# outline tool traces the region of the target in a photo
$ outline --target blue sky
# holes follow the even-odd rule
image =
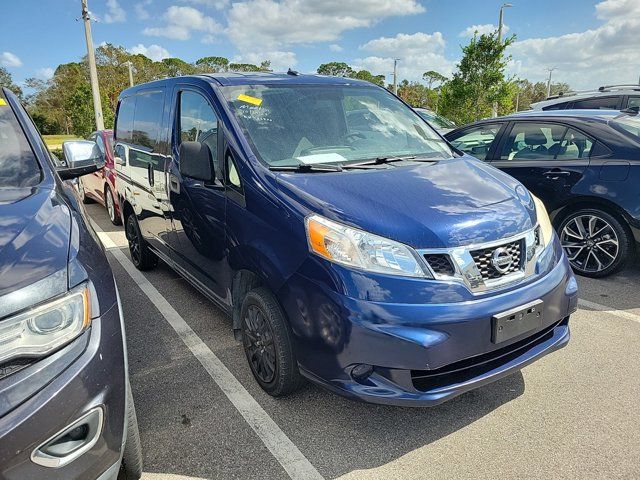
[[[401,78],[419,79],[422,72],[433,69],[450,75],[460,55],[460,45],[469,41],[463,32],[490,29],[496,24],[501,1],[486,0],[102,0],[89,0],[89,8],[97,20],[93,25],[94,43],[110,42],[157,59],[171,55],[190,61],[209,55],[225,56],[233,60],[256,63],[269,58],[276,69],[285,69],[290,66],[304,72],[314,71],[320,63],[336,60],[386,75],[390,82],[394,56],[400,58],[399,71]],[[508,34],[515,33],[518,39],[509,52],[514,56],[509,72],[533,80],[546,79],[546,68],[555,67],[554,79],[567,82],[575,88],[589,88],[605,83],[637,82],[640,71],[640,0],[512,0],[513,8],[504,9]],[[3,24],[0,33],[0,63],[10,71],[18,82],[32,76],[46,78],[58,64],[77,60],[86,52],[80,13],[80,0],[4,1]]]

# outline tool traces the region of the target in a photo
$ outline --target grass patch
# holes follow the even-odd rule
[[[72,135],[43,135],[43,139],[48,147],[51,149],[60,149],[63,142],[69,140],[79,139],[79,137]]]

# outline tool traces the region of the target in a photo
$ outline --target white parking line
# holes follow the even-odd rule
[[[323,480],[322,476],[266,412],[219,359],[197,335],[175,309],[133,264],[120,248],[96,223],[92,222],[94,229],[105,246],[154,305],[202,365],[219,387],[291,478],[295,480]]]
[[[612,308],[608,306],[586,300],[582,299],[578,299],[578,306],[607,313],[611,315],[630,320],[635,322],[640,323],[640,315],[625,311]]]

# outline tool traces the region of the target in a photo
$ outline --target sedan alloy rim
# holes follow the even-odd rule
[[[127,227],[126,234],[129,245],[130,252],[133,260],[137,263],[140,258],[140,248],[139,241],[137,233],[135,226],[132,221],[127,222]]]
[[[618,256],[619,252],[619,242],[616,232],[608,222],[599,216],[591,215],[580,215],[569,220],[563,228],[561,234],[561,242],[564,249],[572,266],[580,271],[589,272],[599,272],[606,269],[612,265]]]

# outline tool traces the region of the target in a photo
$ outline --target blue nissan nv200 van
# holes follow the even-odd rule
[[[243,345],[253,376],[264,390],[275,397],[292,392],[304,377],[342,395],[373,402],[403,405],[433,405],[509,374],[569,342],[568,318],[577,306],[577,284],[542,203],[513,178],[454,149],[408,106],[384,89],[359,80],[289,73],[285,74],[217,74],[167,79],[129,88],[120,95],[115,130],[115,160],[118,171],[117,189],[132,260],[140,270],[150,269],[161,258],[231,317],[232,328]]]

